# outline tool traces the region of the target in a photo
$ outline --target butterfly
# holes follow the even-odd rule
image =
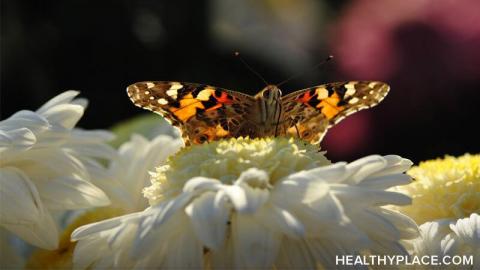
[[[313,144],[319,144],[328,129],[349,115],[360,110],[375,106],[386,96],[389,90],[389,86],[383,82],[373,81],[354,81],[329,83],[297,91],[284,96],[279,88],[274,85],[268,85],[256,95],[252,96],[238,92],[201,84],[167,81],[148,81],[131,84],[127,89],[128,96],[136,106],[152,111],[161,115],[173,125],[179,128],[186,145],[203,143],[226,138],[246,136],[252,138],[274,136],[288,136],[297,137]]]

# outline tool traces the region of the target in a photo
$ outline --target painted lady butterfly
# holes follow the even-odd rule
[[[294,92],[283,97],[280,89],[274,85],[268,85],[264,89],[254,96],[206,85],[176,82],[158,81],[139,82],[129,86],[127,92],[130,98],[135,105],[162,115],[172,124],[180,129],[187,145],[191,143],[197,144],[225,138],[247,136],[251,138],[282,135],[298,137],[313,144],[319,143],[328,129],[347,116],[357,111],[377,105],[387,94],[390,87],[385,83],[373,81],[355,81],[330,83]]]

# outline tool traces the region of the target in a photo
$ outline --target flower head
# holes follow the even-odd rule
[[[105,131],[87,131],[73,128],[84,113],[87,102],[83,99],[75,99],[79,92],[74,91],[67,91],[52,99],[35,112],[23,110],[16,113],[9,118],[0,122],[0,196],[1,202],[0,215],[1,219],[0,224],[7,229],[33,245],[48,249],[57,247],[58,235],[50,210],[57,210],[78,209],[109,204],[109,200],[103,192],[91,183],[91,179],[106,171],[96,158],[110,159],[115,156],[114,150],[105,143],[113,136]]]
[[[107,194],[111,201],[110,206],[90,210],[77,216],[67,227],[62,233],[58,249],[51,251],[39,250],[33,253],[29,259],[27,266],[30,268],[71,268],[73,251],[76,244],[70,241],[70,236],[73,230],[80,226],[110,218],[112,218],[145,209],[148,205],[147,199],[143,197],[141,191],[149,182],[149,170],[153,170],[157,166],[164,164],[167,157],[174,153],[181,147],[183,143],[180,138],[164,135],[160,135],[151,140],[151,141],[140,135],[134,134],[131,139],[120,146],[118,152],[118,157],[110,162],[107,176],[103,179],[97,179],[98,186]]]
[[[476,213],[474,213],[469,216],[455,221],[447,219],[438,220],[424,223],[420,227],[420,236],[413,241],[414,254],[418,256],[430,255],[435,255],[441,257],[448,255],[449,256],[460,255],[470,255],[474,256],[473,260],[474,266],[470,269],[477,269],[480,265],[480,216]]]
[[[196,268],[212,269],[227,268],[315,268],[319,265],[329,268],[335,266],[335,255],[368,253],[381,254],[407,254],[399,241],[417,237],[417,228],[413,221],[405,216],[381,207],[390,204],[402,205],[410,203],[408,196],[385,190],[391,187],[408,183],[410,178],[402,173],[411,166],[410,161],[394,156],[369,156],[348,164],[343,162],[332,164],[314,147],[292,139],[280,138],[245,139],[239,138],[186,148],[169,159],[166,166],[160,167],[152,177],[152,186],[144,191],[152,206],[143,211],[81,227],[73,232],[72,239],[78,241],[73,264],[81,268],[91,265],[106,267],[135,267]]]
[[[166,197],[178,195],[182,190],[186,182],[197,176],[205,176],[217,179],[226,184],[232,184],[245,171],[250,168],[262,168],[268,175],[270,186],[283,177],[295,172],[331,164],[319,150],[317,146],[307,145],[303,142],[285,139],[256,139],[240,138],[228,140],[218,141],[203,145],[184,149],[176,155],[171,157],[166,165],[158,167],[152,178],[152,185],[144,190],[145,197],[149,198],[150,204],[154,205]]]
[[[467,154],[458,158],[447,156],[443,159],[439,159],[423,162],[418,166],[414,167],[407,173],[415,179],[411,184],[396,188],[397,190],[411,196],[413,200],[413,204],[398,208],[398,210],[414,219],[419,224],[439,219],[447,219],[454,220],[470,216],[471,213],[480,213],[480,155],[473,155]]]

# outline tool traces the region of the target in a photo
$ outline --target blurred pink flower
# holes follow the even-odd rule
[[[342,73],[368,78],[386,80],[391,78],[400,72],[413,76],[426,76],[431,79],[435,78],[440,75],[445,79],[452,77],[459,79],[475,79],[480,73],[480,17],[478,13],[480,6],[480,1],[474,0],[459,0],[436,1],[432,0],[380,1],[369,1],[361,0],[353,3],[346,11],[334,29],[333,46]],[[412,74],[408,70],[417,72]]]
[[[471,126],[472,116],[478,114],[478,90],[480,86],[480,26],[480,0],[406,0],[402,1],[390,0],[375,1],[359,0],[349,3],[329,33],[330,46],[336,60],[336,72],[339,80],[383,80],[391,86],[391,92],[376,111],[361,112],[371,125],[365,130],[358,128],[362,123],[349,124],[354,131],[342,130],[342,132],[352,133],[347,140],[333,134],[327,138],[326,144],[330,154],[342,154],[342,159],[365,153],[357,144],[349,147],[347,142],[353,138],[367,138],[375,143],[370,145],[367,151],[377,152],[392,151],[412,155],[420,159],[447,153],[463,152],[470,148],[475,139],[472,132],[457,132]],[[339,132],[344,128],[338,127],[332,131]]]

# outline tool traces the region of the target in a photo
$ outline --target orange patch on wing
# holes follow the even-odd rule
[[[197,108],[204,109],[204,106],[201,101],[197,100],[198,99],[193,98],[192,94],[189,94],[185,96],[179,101],[181,107],[177,108],[173,107],[169,108],[169,109],[180,121],[185,122],[190,118],[197,114]]]
[[[216,137],[226,137],[229,133],[228,131],[224,129],[221,125],[218,124],[216,127],[216,131],[215,133]]]
[[[232,104],[233,102],[233,100],[228,98],[228,94],[226,92],[222,92],[220,96],[221,97],[218,97],[214,95],[214,96],[217,100],[219,102],[225,104]]]
[[[201,135],[205,135],[208,138],[207,141],[212,141],[219,138],[223,138],[229,135],[230,133],[226,130],[222,128],[220,124],[215,126],[204,126],[201,130]],[[194,138],[193,142],[197,144],[201,144],[202,142],[197,139],[200,137],[196,136],[198,137]]]
[[[329,97],[322,100],[317,106],[317,108],[322,108],[322,113],[328,118],[326,119],[331,119],[344,109],[344,107],[342,106],[337,106],[341,99],[337,94],[336,92]]]

